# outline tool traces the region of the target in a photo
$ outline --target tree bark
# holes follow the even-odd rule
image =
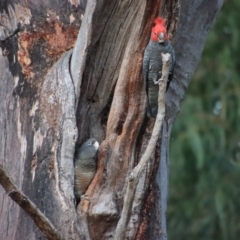
[[[11,199],[17,203],[33,220],[40,230],[45,234],[48,239],[53,240],[61,240],[61,238],[58,233],[58,232],[52,224],[46,217],[43,213],[39,211],[33,202],[27,198],[24,194],[19,191],[8,175],[2,167],[1,165],[0,167],[0,183],[4,188],[6,191],[7,195],[11,197]]]
[[[5,1],[0,3],[0,38],[1,42],[0,57],[1,86],[0,91],[0,126],[2,130],[0,137],[0,163],[7,170],[17,186],[46,215],[62,237],[66,239],[113,239],[118,221],[122,213],[123,201],[129,175],[140,159],[150,138],[154,122],[145,116],[146,95],[144,91],[141,71],[143,51],[149,39],[152,22],[156,15],[161,14],[167,19],[169,33],[172,38],[176,56],[176,64],[174,78],[166,95],[166,115],[156,149],[139,181],[133,203],[132,211],[125,239],[167,239],[166,217],[168,178],[168,150],[170,134],[173,122],[180,108],[180,104],[201,55],[207,36],[222,5],[222,0],[198,0],[191,2],[182,0],[178,1],[143,0],[121,1],[104,0],[100,1],[89,0],[86,8],[86,2],[77,0],[61,1],[20,1]],[[98,168],[97,173],[87,191],[88,200],[83,198],[76,211],[74,204],[73,185],[73,162],[75,146],[91,137],[96,138],[101,144],[98,156]],[[1,215],[0,234],[3,239],[44,239],[43,234],[17,205],[0,188],[0,209]],[[77,38],[82,16],[83,21]]]

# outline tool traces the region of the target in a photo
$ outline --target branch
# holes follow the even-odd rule
[[[140,178],[156,146],[157,141],[159,136],[165,114],[165,98],[164,100],[166,90],[166,86],[168,78],[169,72],[169,62],[170,54],[162,54],[162,64],[163,62],[162,71],[162,81],[159,82],[158,110],[158,112],[153,130],[150,140],[146,149],[140,161],[136,167],[132,171],[130,175],[124,199],[124,203],[122,213],[119,221],[117,225],[115,236],[114,240],[120,240],[124,239],[131,213],[132,206],[135,194],[136,189]]]
[[[0,166],[0,183],[6,191],[8,196],[10,196],[12,200],[16,202],[32,219],[40,230],[44,233],[49,240],[60,240],[62,239],[57,231],[48,218],[39,210],[37,208],[34,203],[30,200],[20,191],[17,188],[11,179],[1,165]]]

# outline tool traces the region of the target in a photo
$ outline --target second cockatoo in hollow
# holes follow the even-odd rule
[[[94,176],[95,176],[96,170],[96,156],[99,148],[99,144],[97,140],[93,138],[89,139],[85,142],[78,148],[77,153],[75,160],[74,173],[75,174],[74,179],[74,190],[75,196],[77,203],[78,204],[81,198],[81,197],[86,191]]]
[[[157,17],[154,21],[154,25],[151,31],[151,38],[144,52],[143,63],[143,75],[145,87],[147,95],[147,113],[148,117],[156,118],[158,110],[158,103],[159,81],[161,81],[162,63],[162,58],[161,53],[168,53],[171,55],[170,59],[169,72],[169,76],[167,84],[167,90],[173,75],[174,68],[175,62],[175,55],[174,50],[170,42],[169,42],[164,18]]]

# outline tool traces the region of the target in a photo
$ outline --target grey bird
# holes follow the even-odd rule
[[[74,192],[77,204],[80,202],[81,197],[86,191],[96,172],[96,156],[99,148],[99,144],[97,140],[93,138],[89,139],[85,142],[78,148],[75,160],[75,164],[74,171],[75,175],[74,184]]]
[[[169,76],[167,84],[167,89],[168,89],[170,82],[172,78],[175,64],[175,57],[174,50],[170,42],[169,42],[166,30],[165,22],[163,18],[157,17],[154,22],[155,25],[153,26],[151,34],[151,38],[144,52],[143,63],[143,75],[145,88],[147,95],[147,113],[148,117],[156,118],[158,110],[158,97],[159,87],[158,83],[162,80],[162,58],[161,53],[168,53],[171,55],[170,60]]]

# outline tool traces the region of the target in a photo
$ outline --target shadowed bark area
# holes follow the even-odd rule
[[[142,55],[149,39],[152,22],[159,13],[167,18],[168,29],[173,41],[177,61],[174,78],[166,95],[166,114],[159,142],[137,187],[130,220],[126,234],[126,239],[167,239],[166,219],[168,176],[168,147],[171,128],[179,110],[179,106],[200,57],[207,35],[222,4],[221,0],[198,0],[191,2],[180,0],[180,9],[177,0],[166,1],[162,0],[102,1],[89,0],[73,55],[68,50],[74,46],[85,8],[87,2],[78,0],[60,1],[23,1],[0,2],[1,19],[5,19],[0,30],[0,82],[1,86],[0,91],[0,126],[2,130],[0,137],[0,162],[13,179],[17,186],[48,218],[65,239],[113,239],[116,226],[121,214],[128,175],[144,153],[155,121],[145,118],[146,95],[143,88],[142,72]],[[83,199],[76,210],[74,206],[73,185],[73,163],[75,143],[79,144],[93,136],[101,143],[98,159],[98,171],[87,192],[89,200]],[[0,188],[1,213],[0,234],[3,239],[46,239],[29,218],[9,198]]]

